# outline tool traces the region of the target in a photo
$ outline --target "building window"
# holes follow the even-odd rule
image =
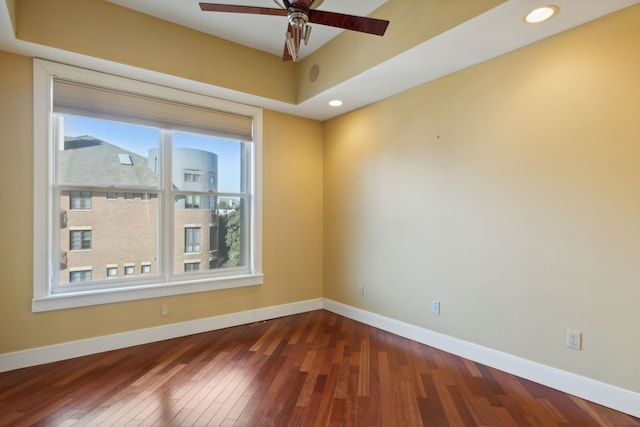
[[[125,264],[124,269],[124,275],[126,276],[130,276],[135,274],[135,264]]]
[[[179,78],[161,86],[136,80],[34,59],[34,68],[34,157],[34,235],[47,237],[34,242],[34,286],[33,311],[41,311],[234,287],[261,284],[261,200],[260,187],[261,152],[260,147],[262,112],[258,108],[222,101],[179,88],[189,88]],[[212,267],[198,265],[197,277],[184,274],[184,253],[202,252],[202,244],[211,247],[201,229],[188,224],[209,224],[213,217],[218,224],[217,261]],[[109,265],[115,254],[135,265],[131,275],[126,267],[123,276],[95,275],[92,281],[68,287],[72,271],[86,265]],[[67,206],[76,209],[92,209],[87,215],[66,215],[66,222],[58,219]],[[102,200],[116,198],[119,192],[129,203],[91,203],[91,195]],[[216,202],[221,196],[231,203],[223,212]],[[67,251],[65,263],[59,262],[59,254]],[[143,263],[153,259],[153,274],[149,265]]]
[[[184,266],[184,272],[192,272],[199,271],[201,262],[199,261],[185,261]]]
[[[106,274],[108,278],[118,277],[118,266],[116,265],[110,265],[108,266],[107,267]]]
[[[117,192],[107,192],[106,194],[106,198],[109,200],[116,200],[117,198]]]
[[[185,208],[188,209],[199,209],[200,207],[201,196],[199,195],[186,195],[185,204]]]
[[[124,165],[133,166],[133,162],[132,158],[130,154],[123,153],[119,153],[118,156],[119,160],[121,165]]]
[[[197,170],[185,169],[184,174],[184,181],[187,182],[202,182],[202,175],[200,170]]]
[[[143,262],[141,265],[141,274],[150,274],[151,272],[151,263],[149,262]]]
[[[82,250],[90,250],[92,245],[92,230],[70,230],[69,233],[70,234],[69,241],[69,249],[73,251]]]
[[[82,282],[91,281],[92,279],[92,270],[88,269],[86,270],[78,270],[70,271],[69,274],[69,282]]]
[[[70,209],[73,210],[90,210],[92,207],[92,195],[91,191],[69,191]]]
[[[185,239],[184,252],[188,253],[201,252],[201,227],[185,227]]]

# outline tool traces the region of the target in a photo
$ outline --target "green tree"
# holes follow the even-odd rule
[[[241,235],[240,223],[241,225],[241,217],[239,209],[234,211],[234,212],[228,215],[226,226],[226,232],[225,241],[228,251],[228,259],[224,267],[237,267],[240,263]]]

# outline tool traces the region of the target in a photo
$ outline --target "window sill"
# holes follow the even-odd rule
[[[263,281],[263,274],[248,274],[246,275],[201,281],[155,285],[148,285],[125,288],[108,289],[52,295],[41,297],[33,297],[32,302],[32,312],[41,312],[104,304],[185,294],[249,286],[261,285]]]

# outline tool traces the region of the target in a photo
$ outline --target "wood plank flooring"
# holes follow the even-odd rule
[[[322,310],[308,313],[89,356],[0,374],[0,426],[412,426],[581,426],[640,426],[640,419],[629,416],[438,350]]]

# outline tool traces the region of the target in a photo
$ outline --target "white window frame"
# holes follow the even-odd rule
[[[34,60],[34,243],[32,312],[38,312],[184,294],[263,284],[262,263],[262,223],[261,219],[262,203],[262,109],[219,99],[212,96],[216,89],[204,84],[115,64],[108,74],[38,59]],[[100,287],[91,291],[52,293],[54,263],[58,261],[59,248],[55,245],[57,228],[53,223],[58,214],[53,215],[52,207],[56,206],[51,188],[55,171],[52,165],[54,129],[51,111],[53,101],[52,78],[62,78],[133,93],[139,93],[252,118],[253,123],[251,176],[247,184],[252,209],[247,213],[250,224],[246,239],[248,250],[247,259],[248,268],[221,274],[206,273],[195,275],[171,276],[167,274],[155,276],[142,280],[134,286],[120,287]],[[173,237],[166,237],[163,244],[167,246],[162,253],[169,254],[174,242]],[[174,261],[168,257],[163,260],[166,266]]]

